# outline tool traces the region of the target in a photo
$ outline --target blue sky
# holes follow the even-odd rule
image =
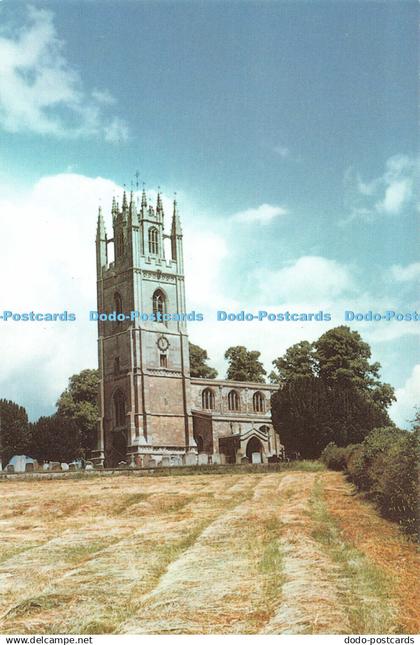
[[[390,309],[413,310],[420,271],[414,234],[418,212],[415,207],[417,50],[416,31],[418,11],[416,2],[117,2],[38,2],[29,4],[4,0],[0,5],[0,198],[8,236],[21,242],[23,222],[31,218],[25,244],[27,261],[36,279],[30,289],[27,270],[16,271],[12,257],[3,257],[2,275],[11,275],[3,297],[24,309],[35,293],[40,308],[47,292],[57,294],[56,304],[82,309],[94,299],[93,253],[89,231],[94,229],[96,204],[133,179],[136,169],[151,190],[160,185],[168,197],[178,190],[182,217],[191,254],[187,297],[193,305],[216,309],[221,305],[283,308]],[[32,416],[50,411],[70,372],[95,362],[94,329],[81,326],[72,331],[44,330],[43,342],[37,339],[22,341],[19,329],[3,329],[3,360],[9,356],[7,347],[25,346],[25,351],[2,376],[3,393],[26,404]],[[383,378],[400,390],[395,416],[402,423],[410,414],[420,376],[417,324],[356,326],[371,344],[376,358],[383,363]],[[321,335],[325,327],[277,329],[268,332],[234,327],[212,330],[190,328],[191,339],[206,346],[222,374],[224,348],[239,341],[262,351],[266,366],[292,342]],[[22,386],[23,376],[35,357],[47,366],[37,387]],[[69,356],[51,364],[52,346],[58,348],[65,333]],[[59,232],[74,230],[81,232],[70,249]],[[72,267],[72,257],[86,263],[86,271]],[[41,214],[36,227],[29,211]],[[62,282],[53,287],[51,272]],[[201,283],[195,277],[198,266],[202,272]],[[78,350],[81,335],[88,341]]]

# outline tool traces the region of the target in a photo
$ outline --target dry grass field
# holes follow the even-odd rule
[[[407,541],[394,525],[378,517],[372,507],[357,496],[341,474],[328,472],[289,472],[212,474],[169,477],[119,477],[34,481],[0,481],[0,633],[83,634],[114,633],[256,634],[415,633],[420,629],[416,619],[419,571],[415,545]]]

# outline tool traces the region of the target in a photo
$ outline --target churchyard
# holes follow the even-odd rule
[[[77,634],[125,633],[130,634],[202,633],[235,634],[417,633],[419,627],[416,616],[419,570],[415,547],[395,526],[377,515],[373,507],[356,494],[342,474],[315,469],[306,471],[262,472],[234,472],[145,477],[121,476],[50,479],[0,479],[0,633]]]

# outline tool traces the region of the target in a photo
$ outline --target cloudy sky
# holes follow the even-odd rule
[[[111,197],[132,181],[136,171],[152,193],[160,184],[167,204],[177,190],[185,236],[188,307],[206,313],[206,322],[189,325],[191,340],[207,348],[213,363],[224,376],[223,352],[234,343],[261,350],[266,368],[294,342],[315,339],[329,327],[342,324],[344,310],[410,312],[420,307],[416,294],[420,272],[415,236],[418,211],[415,204],[416,152],[416,2],[200,2],[81,1],[27,3],[5,0],[0,5],[0,125],[1,311],[75,311],[77,323],[0,323],[0,395],[25,405],[32,419],[53,412],[55,401],[72,373],[96,365],[96,327],[87,320],[87,312],[95,307],[95,266],[94,239],[98,204],[102,203],[108,222]],[[382,363],[382,378],[396,387],[398,398],[391,415],[402,426],[411,418],[420,386],[419,323],[353,323],[372,347],[374,359]],[[243,310],[330,311],[332,323],[215,323],[215,310]]]

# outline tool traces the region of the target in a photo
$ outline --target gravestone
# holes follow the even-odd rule
[[[76,471],[76,464],[72,463],[70,463],[69,466],[69,471]]]
[[[213,453],[212,456],[212,464],[215,465],[219,465],[223,462],[221,462],[221,457],[220,453]]]
[[[6,467],[6,472],[9,473],[14,473],[15,471],[15,469],[13,465],[9,464]]]
[[[27,463],[26,462],[25,468],[25,472],[34,472],[34,463],[29,463],[31,462]]]
[[[163,456],[161,462],[160,466],[165,467],[170,467],[171,465],[171,458],[168,456]]]
[[[50,465],[50,469],[53,471],[61,471],[61,463],[59,462],[51,462]]]
[[[50,463],[48,462],[43,464],[42,469],[45,471],[49,471],[50,469]]]
[[[247,456],[243,456],[241,460],[241,464],[249,464],[249,460]]]
[[[184,457],[184,461],[185,465],[189,466],[193,466],[197,465],[197,456],[195,453],[189,452],[187,453],[186,453]]]
[[[143,463],[142,460],[142,456],[138,454],[136,454],[134,458],[134,462],[136,467],[142,467]]]
[[[152,458],[149,458],[148,465],[149,468],[153,468],[156,467],[157,464],[156,459]]]
[[[178,466],[182,466],[182,460],[181,456],[177,455],[175,455],[171,457],[172,466],[176,467]]]
[[[92,463],[87,463],[85,466],[85,471],[93,471],[94,469],[94,467]]]
[[[253,452],[251,458],[252,456],[252,463],[255,464],[260,464],[262,463],[261,454],[260,452]]]
[[[68,471],[69,469],[69,464],[64,462],[62,463],[61,464],[61,470],[64,471]]]
[[[199,453],[198,456],[198,465],[208,465],[208,455],[205,453]]]

